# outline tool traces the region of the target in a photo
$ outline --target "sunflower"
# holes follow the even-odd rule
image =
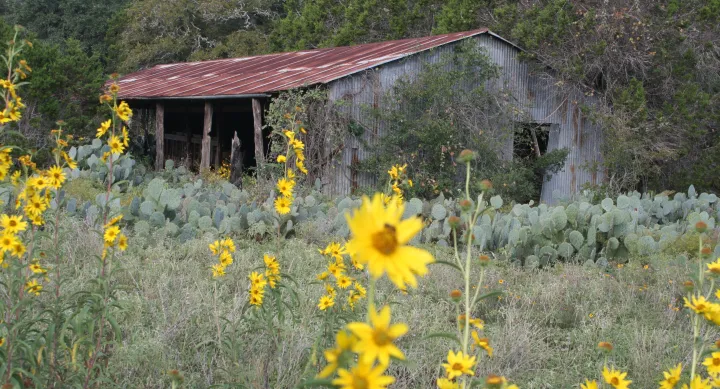
[[[267,283],[268,282],[264,279],[264,275],[257,272],[252,272],[249,276],[250,282],[251,280],[251,285],[258,287],[264,287]]]
[[[330,296],[323,295],[320,299],[318,304],[318,308],[321,310],[325,310],[330,307],[334,306],[334,298]]]
[[[122,234],[121,233],[118,237],[117,244],[118,248],[122,251],[125,251],[128,247],[128,239],[126,235]]]
[[[14,246],[19,242],[18,238],[14,235],[6,232],[1,235],[0,236],[0,248],[3,252],[7,252],[13,250]]]
[[[235,245],[232,239],[228,238],[226,238],[220,242],[220,245],[231,253],[233,253],[237,250],[236,249]]]
[[[38,296],[43,288],[37,281],[38,280],[31,280],[25,284],[26,291],[29,293],[32,293]]]
[[[472,325],[478,329],[482,330],[483,328],[484,330],[484,324],[485,324],[483,320],[478,318],[470,318],[468,321],[470,325]],[[458,316],[458,323],[462,326],[466,325],[465,324],[466,316],[463,314]]]
[[[464,374],[471,376],[473,376],[474,372],[473,368],[476,361],[476,356],[470,357],[469,355],[465,355],[461,350],[456,353],[450,350],[448,353],[447,359],[448,363],[443,363],[442,365],[446,370],[449,379],[453,379]]]
[[[473,330],[471,334],[474,342],[473,343],[473,349],[476,345],[477,346],[485,350],[487,353],[489,357],[492,357],[493,352],[493,348],[490,346],[488,338],[480,338],[477,331]]]
[[[325,284],[325,288],[327,295],[334,298],[337,295],[337,291],[333,288],[333,286],[329,284]]]
[[[128,130],[124,125],[122,129],[122,133],[123,145],[126,147],[130,146],[129,145],[129,134]]]
[[[13,255],[19,258],[20,258],[24,255],[26,251],[26,247],[25,246],[22,242],[18,241],[13,246],[13,247],[10,252]]]
[[[118,226],[109,226],[105,231],[104,235],[104,239],[105,243],[109,245],[113,245],[114,244],[116,239],[120,232],[120,230]]]
[[[214,278],[216,278],[221,277],[225,275],[225,267],[220,264],[217,264],[212,266],[212,274]]]
[[[675,368],[672,368],[667,371],[663,372],[664,380],[659,382],[660,386],[659,389],[673,389],[679,381],[680,379],[682,368],[682,364],[678,364]],[[715,354],[720,354],[719,352]]]
[[[282,178],[280,179],[279,179],[276,186],[279,193],[288,198],[292,197],[292,194],[295,183],[293,181]]]
[[[219,254],[220,246],[220,242],[216,240],[216,241],[208,245],[209,249],[212,253],[213,255],[217,255]]]
[[[251,295],[249,301],[251,305],[257,306],[261,306],[263,302],[263,298],[262,296],[258,297],[258,296]]]
[[[341,276],[346,271],[344,263],[340,263],[334,262],[328,265],[328,272],[337,278]]]
[[[228,266],[232,264],[233,262],[233,258],[231,254],[227,251],[223,251],[220,255],[219,258],[219,262],[224,266]]]
[[[720,275],[720,258],[718,258],[715,262],[707,264],[708,272],[714,275]]]
[[[340,387],[340,389],[384,389],[395,381],[394,377],[383,375],[386,367],[381,365],[373,367],[371,363],[365,363],[361,362],[350,370],[344,369],[338,369],[338,377],[332,381],[332,384]]]
[[[356,338],[351,334],[341,329],[336,335],[336,346],[335,348],[323,351],[325,358],[328,364],[318,375],[319,378],[325,378],[331,375],[338,367],[338,361],[341,354],[346,351],[350,351],[356,342]]]
[[[285,163],[287,159],[285,155],[278,155],[277,160],[278,163]]]
[[[685,306],[689,308],[696,313],[704,315],[707,320],[711,320],[712,315],[713,311],[717,311],[719,307],[711,302],[706,300],[704,296],[700,295],[699,297],[691,296],[691,301],[684,297]]]
[[[121,103],[114,108],[114,110],[120,120],[127,122],[133,114],[132,111],[129,106],[125,101],[122,101]]]
[[[717,375],[720,371],[720,352],[714,352],[703,361],[703,365],[707,366],[708,374],[713,375]]]
[[[12,234],[17,234],[18,232],[26,230],[27,226],[27,222],[22,221],[22,215],[17,215],[9,216],[3,213],[0,217],[0,224],[5,232]]]
[[[326,271],[324,271],[316,276],[316,277],[319,281],[323,281],[327,279],[329,277],[329,273]]]
[[[116,154],[122,154],[124,151],[125,146],[124,145],[120,138],[114,135],[112,135],[108,141],[108,145],[110,148],[111,153]]]
[[[123,215],[121,214],[114,217],[104,225],[104,228],[107,228],[116,224],[117,224],[121,219],[122,221]]]
[[[342,289],[345,289],[352,285],[353,281],[351,278],[345,275],[341,275],[341,276],[337,278],[336,282],[338,287]]]
[[[354,287],[357,293],[360,297],[366,297],[366,290],[360,283],[356,282],[354,283]]]
[[[302,160],[298,158],[298,159],[296,162],[296,166],[299,171],[306,175],[308,174],[308,170],[306,169]],[[300,155],[302,155],[301,153]]]
[[[585,384],[581,384],[580,387],[582,389],[598,389],[597,383],[594,379],[593,381],[586,380]]]
[[[50,184],[54,189],[58,189],[63,184],[66,179],[66,177],[63,171],[59,166],[55,165],[48,169],[47,174],[49,178]]]
[[[438,378],[436,382],[438,389],[459,389],[459,387],[458,383],[453,381],[446,378]]]
[[[704,380],[698,375],[696,375],[691,381],[689,386],[686,384],[683,385],[682,389],[710,389],[713,387],[710,383],[710,379],[706,379]]]
[[[353,235],[352,239],[347,245],[348,250],[354,253],[359,263],[368,265],[369,272],[376,279],[387,273],[391,281],[399,288],[404,288],[406,283],[416,288],[417,284],[415,276],[424,276],[428,271],[426,265],[434,261],[430,252],[406,245],[423,227],[422,221],[417,217],[413,217],[400,221],[405,206],[398,206],[394,201],[385,208],[379,193],[371,200],[364,196],[361,208],[355,211],[352,217],[348,217],[348,224]]]
[[[391,311],[389,306],[385,306],[378,314],[371,305],[370,320],[372,326],[366,323],[355,322],[348,324],[348,328],[360,341],[356,345],[353,351],[359,354],[366,363],[370,364],[377,359],[381,365],[388,366],[391,356],[395,357],[399,359],[404,359],[404,355],[395,345],[393,341],[402,336],[408,331],[408,327],[405,323],[390,324],[391,316]]]
[[[249,291],[249,295],[254,296],[256,296],[262,298],[264,295],[264,284],[260,285],[252,285]]]
[[[290,213],[291,210],[290,205],[291,207],[291,202],[290,198],[284,197],[278,197],[275,201],[274,203],[275,209],[278,213],[282,215]]]
[[[29,265],[29,268],[33,273],[38,274],[43,274],[47,273],[47,270],[45,269],[40,265],[36,263],[34,263]]]
[[[609,369],[605,366],[602,373],[604,379],[606,383],[611,385],[614,389],[628,389],[629,385],[632,381],[628,380],[624,380],[627,375],[627,372],[622,372],[618,370],[613,369]]]
[[[101,123],[100,127],[97,129],[96,138],[100,138],[106,134],[106,133],[109,129],[111,124],[111,120],[109,119],[106,121]]]

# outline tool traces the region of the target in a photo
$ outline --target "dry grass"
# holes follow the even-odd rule
[[[119,297],[126,309],[122,315],[123,345],[116,348],[109,368],[120,387],[168,388],[167,370],[178,369],[184,374],[188,389],[232,382],[238,387],[263,388],[294,388],[303,376],[312,376],[320,366],[312,366],[313,345],[322,337],[323,317],[315,306],[323,287],[315,282],[315,276],[325,264],[315,248],[298,239],[260,243],[241,240],[228,276],[214,286],[209,269],[213,260],[206,248],[212,237],[182,245],[159,236],[131,238],[132,248],[121,259],[123,271],[115,279],[126,287]],[[525,388],[574,388],[584,378],[598,378],[605,357],[595,348],[599,341],[611,341],[616,347],[608,361],[629,372],[635,388],[655,387],[663,369],[682,361],[688,363],[691,342],[686,311],[676,309],[687,266],[660,256],[646,269],[635,263],[607,273],[594,267],[586,268],[576,265],[560,265],[548,270],[525,270],[498,263],[489,269],[488,289],[502,289],[504,296],[485,301],[475,315],[487,320],[487,333],[495,350],[494,358],[481,360],[477,374],[503,374]],[[393,388],[432,388],[451,342],[443,338],[425,338],[432,333],[453,331],[455,308],[445,296],[462,283],[451,268],[434,265],[429,276],[420,281],[420,287],[406,295],[397,293],[383,280],[378,299],[393,304],[393,316],[408,323],[412,331],[399,343],[410,362],[393,364],[392,373],[399,380]],[[262,264],[262,253],[276,253],[285,271],[295,279],[299,296],[295,317],[279,325],[277,344],[251,327],[245,307],[248,272]],[[80,221],[68,220],[69,228],[80,233],[75,240],[66,242],[66,258],[71,275],[63,293],[79,289],[95,273],[96,263],[88,258],[100,250],[100,238],[79,225]],[[449,258],[449,252],[432,247],[438,258]]]

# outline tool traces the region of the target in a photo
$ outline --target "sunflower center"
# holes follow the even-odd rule
[[[714,366],[720,366],[720,358],[713,358],[713,362],[712,360]]]
[[[372,235],[372,241],[373,247],[382,253],[386,255],[390,255],[395,251],[398,246],[398,243],[396,235],[396,228],[389,224],[385,224],[382,230],[377,232]]]
[[[619,385],[620,381],[619,383],[619,378],[617,377],[612,377],[611,382],[609,382],[613,385]]]
[[[10,220],[9,222],[9,226],[12,227],[16,227],[17,225],[17,221],[15,220]]]
[[[669,377],[667,380],[669,384],[674,385],[680,380],[678,379],[680,378],[672,376],[674,377]]]
[[[700,311],[704,311],[706,308],[705,304],[697,304],[696,307],[697,310]]]
[[[353,377],[353,386],[351,386],[355,389],[367,389],[370,387],[367,378],[358,376],[354,376],[356,377]]]
[[[462,371],[463,369],[463,365],[461,363],[457,362],[453,364],[452,367],[453,370]]]
[[[391,343],[392,339],[386,331],[382,330],[375,330],[373,335],[373,339],[378,346],[383,346],[387,345]]]

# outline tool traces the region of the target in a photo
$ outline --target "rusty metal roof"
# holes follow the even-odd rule
[[[121,89],[119,97],[128,100],[174,98],[216,98],[265,94],[305,86],[325,83],[423,51],[472,36],[487,33],[497,36],[486,29],[477,30],[426,37],[340,47],[227,59],[157,65],[151,68],[125,75],[118,80]]]

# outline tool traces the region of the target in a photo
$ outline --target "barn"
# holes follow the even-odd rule
[[[518,118],[548,129],[547,151],[566,147],[569,152],[564,168],[543,181],[541,202],[552,203],[557,196],[570,197],[588,184],[601,184],[604,178],[601,163],[602,132],[582,107],[592,107],[594,97],[582,89],[564,87],[546,71],[536,72],[537,67],[522,58],[522,49],[487,29],[359,45],[207,61],[163,64],[125,75],[118,80],[121,90],[119,97],[140,113],[138,119],[144,131],[156,134],[155,167],[160,170],[168,159],[194,161],[199,168],[217,166],[229,156],[231,140],[236,132],[246,150],[245,165],[250,166],[263,159],[267,148],[267,129],[263,130],[263,115],[270,101],[282,91],[313,86],[325,88],[331,101],[344,101],[344,114],[361,123],[365,120],[363,107],[382,105],[382,98],[399,79],[417,74],[425,64],[434,62],[461,42],[471,40],[484,48],[492,61],[500,67],[500,75],[489,83],[488,87],[505,91],[511,95],[519,109]],[[336,195],[349,194],[361,187],[374,185],[377,178],[357,172],[354,165],[372,152],[370,145],[384,132],[381,126],[363,133],[364,140],[349,136],[343,148],[321,179],[325,193]],[[514,143],[511,136],[502,149],[511,151]],[[512,158],[512,152],[507,152],[507,158]]]

